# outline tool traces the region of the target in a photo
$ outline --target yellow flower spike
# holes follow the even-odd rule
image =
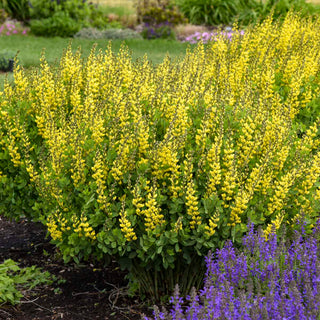
[[[53,240],[57,241],[55,240],[61,241],[62,239],[62,233],[58,228],[57,220],[59,220],[59,216],[57,212],[56,213],[49,215],[47,219],[47,225],[48,231],[50,234]]]
[[[292,169],[294,170],[288,172],[288,173],[281,177],[281,179],[277,181],[276,182],[274,189],[274,194],[271,198],[270,200],[271,200],[268,204],[268,215],[271,215],[273,212],[282,210],[283,207],[285,203],[285,200],[287,196],[288,192],[295,181],[296,177],[296,169]]]
[[[210,169],[209,172],[209,178],[207,184],[207,188],[206,192],[207,196],[209,196],[217,191],[217,187],[220,183],[222,178],[220,162],[220,156],[222,143],[221,139],[215,141],[208,153],[207,157],[207,161]]]
[[[186,184],[185,198],[187,201],[185,202],[187,209],[187,213],[188,215],[191,219],[190,224],[190,228],[194,230],[197,225],[200,225],[202,220],[200,215],[199,208],[198,199],[196,195],[196,190],[192,175],[193,166],[191,157],[187,157],[187,160],[185,160],[185,165],[186,167],[185,174],[187,185]]]
[[[165,222],[163,214],[161,214],[161,210],[158,205],[157,200],[157,189],[155,185],[153,185],[150,189],[147,194],[147,198],[145,204],[146,208],[141,210],[139,214],[143,216],[144,216],[146,231],[150,231],[154,230],[157,226],[161,226],[165,224]]]
[[[235,166],[235,155],[233,147],[231,143],[227,141],[227,143],[224,150],[223,161],[223,167],[222,172],[224,176],[223,187],[220,189],[225,192],[221,194],[222,198],[224,202],[224,206],[227,208],[229,206],[228,202],[233,199],[232,198],[234,194],[234,190],[237,186],[236,182],[237,176],[237,172]]]
[[[276,232],[280,227],[282,223],[284,216],[284,212],[281,212],[277,214],[276,218],[270,222],[265,230],[263,230],[263,236],[265,237],[265,241],[267,241],[272,231],[274,231]]]
[[[121,230],[124,234],[125,237],[128,242],[132,241],[137,240],[137,237],[132,226],[132,225],[128,219],[127,215],[127,211],[125,209],[124,203],[123,203],[121,212],[120,213],[120,217],[119,221]]]
[[[218,223],[220,219],[219,215],[220,216],[218,212],[217,212],[211,217],[210,217],[209,221],[209,225],[205,226],[205,234],[210,237],[214,235],[216,231],[216,227],[218,226]]]
[[[92,176],[93,177],[95,181],[97,186],[97,190],[96,191],[98,195],[97,201],[100,205],[101,210],[107,210],[108,204],[108,200],[106,194],[105,196],[105,192],[107,188],[105,182],[105,181],[107,174],[107,169],[104,165],[102,155],[99,153],[97,153],[94,160],[94,165],[92,168],[93,173]]]

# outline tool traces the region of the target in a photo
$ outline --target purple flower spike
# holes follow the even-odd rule
[[[207,268],[203,290],[202,288],[197,295],[195,289],[187,299],[189,305],[185,307],[176,287],[174,296],[170,299],[173,306],[170,313],[166,318],[171,320],[180,319],[196,320],[219,319],[273,319],[277,320],[290,319],[303,319],[314,320],[319,319],[320,309],[320,257],[318,253],[320,249],[320,239],[318,235],[319,230],[314,231],[311,235],[305,235],[302,223],[301,233],[296,235],[295,239],[286,245],[274,234],[266,241],[261,232],[254,231],[254,224],[248,224],[248,234],[243,239],[243,248],[242,252],[236,249],[229,240],[222,249],[208,255],[205,260]],[[314,229],[319,229],[319,222]]]

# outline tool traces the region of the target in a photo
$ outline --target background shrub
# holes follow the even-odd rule
[[[142,39],[142,36],[137,32],[131,29],[114,29],[110,28],[101,31],[102,35],[103,38],[110,39]]]
[[[187,22],[183,15],[179,11],[177,6],[174,6],[170,0],[139,0],[137,3],[137,13],[138,19],[143,25],[142,37],[149,39],[163,38],[166,39],[174,39],[175,37],[173,27],[179,24]]]
[[[318,13],[320,7],[311,3],[308,3],[304,0],[269,0],[265,1],[251,0],[229,0],[225,1],[221,0],[177,0],[178,6],[183,14],[188,18],[191,23],[200,25],[203,24],[212,26],[221,25],[230,25],[236,21],[243,25],[247,25],[251,23],[256,23],[265,19],[273,12],[273,15],[275,20],[286,15],[290,10],[298,12],[303,15],[314,15]]]
[[[72,36],[82,28],[87,27],[105,28],[108,24],[108,19],[100,9],[87,1],[77,0],[47,1],[45,0],[31,0],[30,7],[30,15],[32,20],[30,22],[31,31],[36,35],[49,36],[56,36],[67,37]]]
[[[80,38],[97,39],[103,39],[101,38],[110,39],[142,39],[141,35],[137,32],[131,29],[115,29],[111,28],[103,30],[98,30],[94,28],[84,28],[75,34],[74,37]]]
[[[70,17],[67,12],[62,11],[58,11],[50,17],[44,19],[38,20],[31,20],[30,25],[30,29],[33,34],[37,36],[41,36],[52,37],[56,36],[63,37],[71,37],[81,29],[82,23],[78,22]]]
[[[98,39],[103,38],[102,33],[101,31],[95,28],[83,28],[74,35],[75,38],[79,38],[94,39]]]
[[[182,0],[177,2],[181,11],[188,19],[191,23],[199,25],[203,24],[210,25],[231,24],[236,16],[240,10],[240,5],[238,0],[234,1],[235,0]]]

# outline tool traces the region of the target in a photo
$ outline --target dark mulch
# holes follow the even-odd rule
[[[35,265],[66,281],[62,283],[54,283],[53,285],[36,288],[22,299],[20,304],[15,306],[7,305],[0,306],[0,320],[44,320],[53,319],[76,320],[98,319],[123,320],[136,320],[141,319],[143,313],[150,316],[153,311],[136,298],[130,298],[127,294],[127,282],[125,278],[125,272],[121,271],[115,262],[106,267],[89,264],[85,265],[64,264],[57,254],[55,247],[51,245],[46,237],[46,232],[41,224],[24,221],[18,222],[12,222],[0,216],[0,263],[10,258],[19,263],[20,267]]]

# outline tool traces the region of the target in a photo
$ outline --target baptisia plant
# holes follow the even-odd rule
[[[109,46],[105,52],[92,52],[85,61],[79,51],[66,50],[58,67],[50,67],[43,56],[37,73],[26,73],[18,66],[15,71],[13,87],[8,82],[0,96],[0,197],[0,211],[12,217],[26,216],[42,221],[66,260],[107,259],[114,257],[130,272],[132,286],[158,300],[162,294],[170,294],[176,283],[180,284],[182,292],[189,292],[193,285],[201,286],[205,268],[203,260],[209,249],[220,248],[229,239],[240,245],[249,219],[263,228],[266,238],[274,225],[277,230],[283,223],[294,227],[303,212],[309,230],[319,213],[320,200],[319,177],[320,173],[319,130],[319,71],[320,21],[303,20],[298,15],[289,15],[283,24],[272,23],[272,17],[242,35],[236,33],[231,41],[222,37],[206,46],[200,44],[193,50],[188,50],[182,60],[173,61],[169,57],[155,67],[145,58],[134,62],[124,46],[116,56]]]

